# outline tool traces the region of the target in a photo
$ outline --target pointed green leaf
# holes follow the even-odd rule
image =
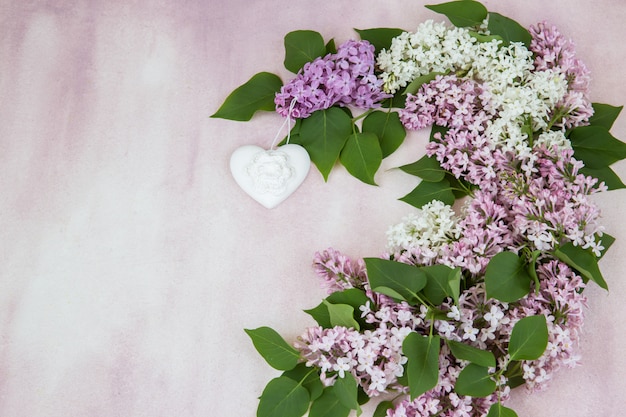
[[[518,416],[515,411],[509,408],[505,407],[500,403],[498,402],[499,403],[494,403],[490,408],[489,412],[486,417],[518,417]]]
[[[485,274],[485,284],[488,297],[497,299],[504,302],[513,302],[518,300],[530,292],[530,288],[531,278],[526,269],[524,261],[513,252],[500,252],[492,258],[487,266]]]
[[[332,328],[332,326],[329,311],[326,305],[326,302],[333,304],[345,304],[353,307],[355,311],[359,312],[359,307],[365,304],[368,300],[368,298],[363,290],[355,288],[351,288],[343,291],[338,291],[331,294],[317,306],[312,309],[306,310],[304,312],[312,316],[321,327],[326,328]],[[366,325],[366,321],[357,315],[356,320],[360,325],[362,327]]]
[[[590,280],[594,282],[604,289],[608,291],[608,286],[601,273],[598,266],[598,261],[595,255],[589,250],[579,246],[575,246],[570,242],[560,246],[554,253],[557,258],[576,270],[582,275],[585,281]]]
[[[400,167],[401,170],[411,175],[420,177],[422,180],[430,182],[439,182],[443,180],[446,174],[446,172],[440,165],[436,158],[425,155],[417,161]]]
[[[411,332],[405,339],[403,343],[403,353],[408,359],[405,367],[408,377],[411,400],[431,389],[437,385],[439,373],[439,362],[440,340],[440,336],[423,336],[415,332]]]
[[[601,254],[598,258],[599,261],[606,253],[611,246],[612,246],[616,239],[612,236],[606,233],[602,233],[604,234],[600,237],[596,238],[601,240],[601,243],[604,248],[601,252]]]
[[[371,417],[386,417],[387,415],[387,410],[392,409],[394,406],[393,402],[389,401],[381,401],[377,406],[374,413]]]
[[[535,315],[526,317],[518,321],[514,326],[511,333],[508,350],[511,361],[516,360],[534,360],[539,358],[544,352],[547,346],[548,340],[548,331],[545,315]]]
[[[400,120],[397,112],[389,112],[375,111],[366,116],[362,124],[362,128],[363,132],[367,132],[375,134],[378,138],[383,158],[392,154],[403,142],[406,136],[406,131]]]
[[[371,29],[354,29],[359,35],[361,39],[370,42],[375,48],[376,54],[383,49],[389,49],[391,45],[393,38],[398,36],[404,32],[402,29],[394,28],[375,28]]]
[[[492,12],[489,13],[488,28],[491,35],[497,35],[501,37],[505,46],[510,44],[512,42],[521,42],[529,49],[532,38],[528,30],[515,21],[507,17],[497,13]]]
[[[327,55],[328,54],[333,54],[337,53],[337,50],[336,45],[334,39],[330,39],[332,40],[328,41],[325,47]]]
[[[317,32],[309,30],[298,30],[289,33],[284,37],[285,54],[285,58],[284,62],[285,68],[296,74],[305,64],[314,60],[326,54],[326,46],[322,36]]]
[[[311,408],[307,417],[347,417],[350,413],[350,408],[344,406],[337,397],[333,386],[325,388],[322,395],[312,403]]]
[[[585,166],[592,169],[598,169],[607,167],[615,162],[626,158],[626,144],[613,137],[606,128],[598,126],[581,126],[572,130],[569,137],[574,151],[574,157],[584,162]]]
[[[382,161],[382,154],[378,138],[374,133],[365,133],[353,132],[348,138],[343,149],[340,154],[340,161],[345,166],[349,173],[361,181],[371,185],[376,185],[374,176]]]
[[[599,126],[604,128],[610,130],[623,108],[623,106],[613,106],[608,104],[600,103],[592,103],[594,114],[590,117],[589,121],[590,125],[595,126]]]
[[[421,270],[427,275],[427,283],[423,290],[423,295],[434,305],[440,305],[447,296],[458,300],[461,268],[453,269],[445,265],[432,265],[430,266],[421,267]],[[459,279],[457,280],[457,275]]]
[[[442,75],[446,75],[448,72],[437,72],[435,71],[428,74],[423,75],[416,78],[406,87],[402,94],[405,95],[412,94],[416,94],[423,85],[429,83],[434,80],[435,80],[437,76]]]
[[[417,301],[417,293],[424,288],[427,279],[425,273],[418,268],[414,266],[394,261],[376,258],[364,258],[371,288],[375,291],[380,287],[390,288],[411,303]]]
[[[468,361],[474,364],[487,368],[494,367],[496,366],[496,362],[494,354],[490,351],[482,350],[464,343],[451,340],[445,340],[455,358]]]
[[[278,76],[267,72],[262,72],[255,75],[248,81],[233,91],[226,99],[218,111],[210,116],[213,118],[220,118],[238,121],[247,121],[251,119],[255,112],[260,110],[265,111],[275,111],[274,97],[282,86],[282,82]]]
[[[324,387],[320,379],[319,371],[314,368],[307,367],[305,363],[299,363],[294,369],[283,372],[282,376],[287,377],[301,384],[309,392],[310,400],[313,401],[321,396]]]
[[[462,271],[460,267],[453,269],[450,275],[448,280],[450,295],[454,301],[454,303],[458,305],[461,287]]]
[[[483,5],[477,1],[467,0],[460,0],[434,5],[426,5],[425,7],[438,13],[443,14],[449,19],[452,24],[458,27],[468,27],[480,25],[487,16],[488,12],[484,5]]]
[[[330,322],[333,327],[338,326],[360,330],[360,326],[358,322],[354,319],[354,313],[355,309],[351,306],[346,304],[332,304],[325,300],[324,303],[328,310],[330,319]]]
[[[614,190],[619,189],[626,188],[626,186],[615,172],[608,166],[603,168],[593,169],[586,167],[584,167],[578,171],[586,176],[590,176],[599,180],[599,182],[604,182],[608,190]]]
[[[327,329],[333,327],[330,320],[330,315],[327,307],[323,300],[322,302],[312,309],[304,310],[304,312],[308,314],[317,322],[320,327]]]
[[[448,180],[444,179],[437,182],[431,182],[423,181],[413,190],[409,194],[399,199],[417,208],[421,208],[424,205],[434,200],[438,200],[446,204],[450,205],[454,204],[455,196]]]
[[[470,362],[460,373],[455,384],[455,390],[459,395],[463,395],[475,397],[485,397],[490,395],[496,390],[496,382],[491,377],[487,368]]]
[[[299,352],[291,346],[274,330],[268,327],[261,327],[256,329],[245,329],[245,331],[250,337],[256,349],[267,362],[272,367],[279,370],[289,370],[294,368],[300,358]]]
[[[299,383],[285,376],[281,376],[270,381],[261,395],[257,412],[257,417],[300,417],[304,415],[309,408],[310,398],[307,390]]]
[[[342,405],[348,408],[356,410],[361,410],[357,399],[358,397],[358,392],[356,379],[354,377],[351,373],[345,373],[343,378],[341,377],[336,380],[334,386],[334,393]]]
[[[352,130],[352,121],[350,116],[345,112],[338,108],[335,107],[324,110],[316,111],[310,116],[302,121],[298,138],[295,138],[290,142],[299,144],[305,148],[326,181],[329,174],[339,157],[340,153],[344,146]]]

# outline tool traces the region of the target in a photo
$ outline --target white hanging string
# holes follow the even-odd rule
[[[290,139],[291,125],[291,117],[293,109],[295,106],[297,99],[294,97],[291,102],[289,107],[288,112],[286,119],[281,126],[278,131],[270,147],[270,150],[274,149],[276,143],[280,135],[286,124],[288,129],[286,141],[286,144],[289,144]]]

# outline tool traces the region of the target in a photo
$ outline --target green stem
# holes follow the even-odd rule
[[[366,117],[368,115],[374,111],[373,109],[368,109],[368,110],[364,112],[358,116],[352,118],[353,125],[354,127],[354,123],[359,120]]]

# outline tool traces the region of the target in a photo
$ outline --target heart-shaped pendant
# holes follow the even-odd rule
[[[239,186],[250,196],[268,209],[274,208],[295,191],[305,179],[310,169],[310,157],[304,148],[295,144],[286,144],[274,150],[266,150],[260,147],[252,145],[242,146],[234,151],[230,160],[230,167],[232,175]]]

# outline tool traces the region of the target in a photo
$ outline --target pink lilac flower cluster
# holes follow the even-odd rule
[[[367,280],[365,265],[361,259],[355,261],[337,251],[332,248],[316,253],[313,262],[314,271],[323,279],[322,287],[327,289],[329,294],[334,292],[352,288],[365,288]]]
[[[590,72],[582,61],[576,57],[575,48],[573,42],[563,36],[555,26],[548,25],[545,21],[529,28],[532,38],[530,49],[535,55],[535,66],[537,70],[544,70],[548,69],[555,70],[564,76],[568,84],[568,90],[566,95],[557,105],[553,113],[554,125],[566,129],[587,124],[589,118],[593,113],[591,102],[587,96],[590,79]]]
[[[295,78],[281,88],[275,97],[276,111],[284,117],[305,118],[318,110],[326,109],[334,105],[352,105],[359,108],[366,109],[377,107],[381,101],[392,96],[382,91],[382,81],[374,74],[375,64],[374,46],[366,41],[359,41],[349,40],[338,47],[337,53],[318,58],[304,65]]]
[[[442,76],[438,75],[435,80],[422,86],[416,95],[411,94],[407,95],[405,106],[399,113],[401,120],[405,127],[412,130],[418,130],[434,124],[451,128],[463,128],[468,131],[478,134],[483,132],[488,121],[494,116],[495,112],[490,106],[490,94],[477,82],[470,79],[462,80],[453,75]]]

